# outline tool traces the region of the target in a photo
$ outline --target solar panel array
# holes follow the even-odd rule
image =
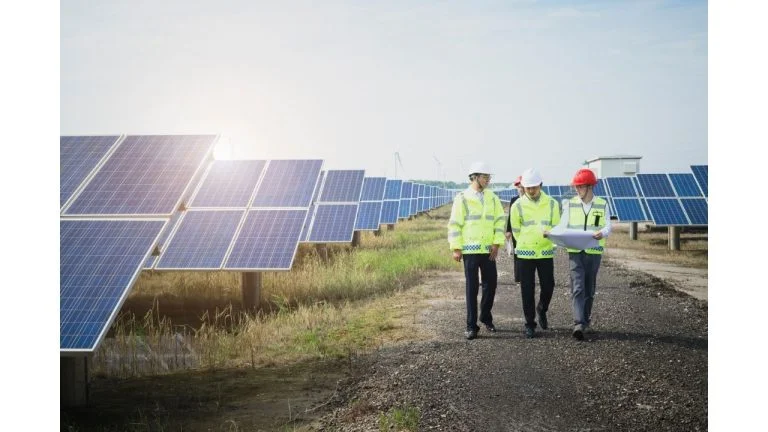
[[[102,162],[121,136],[114,135],[112,136],[60,136],[60,207],[63,207],[79,186],[85,181],[98,165]]]
[[[354,229],[358,231],[367,230],[378,230],[380,225],[383,199],[385,193],[386,177],[366,177],[364,180],[362,194]]]
[[[317,243],[352,242],[364,181],[364,170],[329,170],[326,174],[319,197],[315,205],[314,211],[307,236],[307,242]]]

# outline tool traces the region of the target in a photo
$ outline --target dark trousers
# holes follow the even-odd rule
[[[513,272],[514,282],[518,283],[519,281],[520,283],[519,263],[519,259],[517,255],[513,253]],[[514,248],[516,248],[516,242],[513,237],[512,239],[513,247]]]
[[[555,284],[554,277],[554,260],[551,258],[543,258],[539,259],[519,259],[522,301],[526,327],[535,329],[537,325],[535,318],[536,312],[538,310],[546,313],[553,294]],[[537,270],[540,283],[540,296],[538,305],[535,305],[535,277]]]
[[[480,283],[478,279],[478,272],[482,277],[482,295],[480,305],[480,314],[479,318],[480,322],[487,324],[493,324],[493,318],[491,312],[493,306],[497,284],[497,271],[496,262],[489,259],[489,254],[463,254],[462,258],[464,266],[466,285],[465,295],[466,297],[467,317],[466,330],[472,330],[477,329],[477,299]]]

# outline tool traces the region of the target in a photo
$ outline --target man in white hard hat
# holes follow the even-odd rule
[[[548,328],[547,312],[554,290],[554,245],[547,237],[550,230],[560,222],[560,207],[557,201],[541,191],[543,179],[536,169],[528,169],[521,175],[521,184],[526,192],[510,209],[510,224],[512,233],[517,241],[516,254],[519,259],[522,301],[525,320],[525,337],[530,338],[535,337],[536,322],[534,315],[538,314],[539,324],[543,330]],[[540,296],[538,305],[535,305],[535,277],[537,271],[540,283]]]
[[[491,176],[491,171],[487,164],[478,161],[470,166],[469,174],[470,186],[455,196],[448,226],[448,240],[455,261],[463,261],[465,274],[465,290],[467,314],[465,337],[470,340],[476,338],[478,330],[477,298],[479,288],[478,271],[482,278],[482,293],[479,320],[492,333],[496,331],[491,311],[494,301],[497,284],[497,269],[495,260],[500,246],[504,243],[505,214],[501,202],[496,194],[487,189]]]

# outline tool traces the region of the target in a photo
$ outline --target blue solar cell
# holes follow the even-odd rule
[[[258,187],[251,206],[259,208],[272,207],[300,207],[307,208],[311,201],[312,195],[318,180],[323,161],[319,160],[271,160]]]
[[[213,162],[201,185],[189,205],[190,208],[199,207],[232,207],[243,208],[247,207],[266,162],[262,160],[219,160]]]
[[[410,211],[410,216],[412,216],[416,215],[419,211],[418,202],[418,198],[412,198],[409,205]]]
[[[402,219],[407,219],[411,215],[410,210],[410,206],[411,200],[409,199],[402,199],[400,200],[399,211],[399,218]]]
[[[693,175],[688,173],[683,173],[679,174],[669,174],[670,180],[678,197],[701,197],[703,196]]]
[[[116,142],[120,136],[60,136],[60,206],[63,206],[76,190],[107,154]]]
[[[400,197],[401,199],[406,198],[410,198],[412,193],[413,183],[411,182],[404,181],[402,184],[401,196]]]
[[[704,196],[708,196],[708,165],[692,165],[691,169],[696,180],[700,188],[704,194]]]
[[[383,198],[386,181],[386,177],[365,177],[364,180],[362,193],[360,201],[381,201]]]
[[[382,201],[376,201],[374,202],[361,202],[359,208],[355,224],[355,230],[377,230],[379,229],[382,206]]]
[[[243,270],[247,271],[268,270],[287,270],[291,268],[298,245],[299,238],[303,224],[307,215],[307,209],[292,209],[276,210],[257,209],[248,211],[242,227],[236,237],[233,248],[224,265],[224,270]]]
[[[644,196],[647,198],[652,197],[675,197],[676,195],[668,176],[665,174],[638,174],[637,177]]]
[[[626,197],[637,197],[639,196],[633,185],[632,179],[629,177],[609,177],[604,180],[606,180],[611,197],[615,198]]]
[[[599,196],[603,197],[608,195],[607,190],[605,187],[604,183],[605,183],[604,179],[598,179],[598,182],[593,189],[593,193],[595,196]]]
[[[681,205],[679,200],[675,198],[647,198],[646,200],[650,210],[653,222],[657,225],[688,225],[690,224]]]
[[[329,170],[326,175],[325,183],[318,202],[359,202],[361,194],[364,177],[364,170]]]
[[[692,225],[708,225],[708,206],[707,201],[703,198],[682,198],[681,201]]]
[[[166,221],[162,220],[60,220],[60,350],[65,351],[93,351],[107,330],[129,290]]]
[[[645,215],[639,198],[615,198],[613,202],[616,212],[615,214],[619,221],[645,221],[649,219]]]
[[[147,135],[126,137],[79,195],[65,211],[65,215],[157,215],[170,216],[176,208],[196,171],[200,169],[206,156],[211,153],[216,136],[210,135]]]
[[[356,217],[358,210],[358,204],[318,204],[317,206],[308,240],[315,243],[334,242],[350,242],[353,236]]]
[[[235,235],[237,228],[245,210],[217,210],[195,211],[191,210],[186,212],[177,230],[164,249],[155,268],[159,270],[180,269],[204,269],[213,270],[221,268],[227,251]]]
[[[401,180],[386,180],[385,194],[384,199],[390,200],[399,199],[401,196],[401,191],[403,183]]]
[[[647,199],[641,198],[641,203],[645,212],[645,214],[647,218],[647,220],[652,220],[651,213],[646,200]]]
[[[397,221],[399,213],[400,201],[398,200],[388,200],[383,202],[383,204],[380,222],[382,224],[395,224]]]

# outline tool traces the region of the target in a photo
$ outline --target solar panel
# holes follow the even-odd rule
[[[199,188],[190,202],[189,207],[205,208],[228,207],[243,208],[247,207],[265,165],[267,161],[261,160],[217,160],[212,163]]]
[[[629,177],[607,177],[606,180],[611,197],[615,198],[628,197],[637,197],[639,196],[633,185],[632,179]]]
[[[675,197],[676,195],[668,176],[665,174],[638,174],[637,176],[642,192],[645,197]]]
[[[225,261],[224,270],[250,271],[267,270],[287,270],[291,268],[298,245],[299,236],[307,214],[307,209],[285,209],[281,210],[263,209],[253,209],[247,211],[246,219],[236,237],[230,254]]]
[[[383,202],[380,224],[395,224],[397,221],[399,213],[400,201],[398,200],[387,200]]]
[[[708,225],[708,206],[707,201],[703,198],[681,198],[681,202],[687,214],[692,225]]]
[[[605,183],[604,179],[598,179],[598,182],[593,189],[593,193],[595,196],[599,196],[603,197],[608,195],[607,191],[604,184]]]
[[[646,200],[645,198],[641,198],[640,200],[646,215],[647,219],[645,220],[652,220],[651,213]]]
[[[359,202],[364,178],[364,170],[329,170],[326,175],[325,183],[318,202]]]
[[[358,204],[318,204],[316,208],[308,241],[316,243],[343,242],[351,242],[353,236],[356,217],[358,210]]]
[[[404,181],[402,184],[400,207],[399,218],[403,219],[407,219],[411,214],[411,195],[415,185],[411,182]]]
[[[373,201],[369,202],[360,202],[354,229],[357,230],[377,230],[379,229],[382,206],[382,201]]]
[[[628,221],[644,221],[649,220],[645,215],[639,198],[614,198],[613,203],[616,210],[615,214],[619,221],[625,222]]]
[[[400,199],[402,186],[403,182],[400,180],[387,180],[386,182],[384,199],[389,200]]]
[[[72,219],[60,221],[60,351],[93,351],[103,337],[141,269],[143,263],[167,220],[93,220]]]
[[[691,165],[691,169],[696,180],[698,184],[704,195],[708,197],[708,165]]]
[[[177,206],[195,173],[200,169],[205,158],[210,155],[216,138],[214,135],[140,135],[126,137],[73,201],[64,211],[64,215],[157,215],[170,216]]]
[[[308,233],[309,231],[314,213],[315,203],[322,187],[323,182],[325,177],[325,171],[321,171],[319,178],[312,197],[312,203],[309,208],[307,217],[304,222],[300,236],[300,242],[307,242]]]
[[[95,168],[105,157],[120,137],[114,134],[113,136],[60,136],[60,206],[61,208]]]
[[[677,198],[647,198],[646,200],[650,210],[653,222],[657,225],[689,225],[690,223],[686,216],[682,206]]]
[[[188,210],[185,214],[178,228],[164,249],[155,268],[159,270],[215,270],[220,269],[233,238],[244,213],[244,210]]]
[[[366,177],[364,178],[362,194],[359,201],[380,201],[383,199],[386,181],[386,177]]]
[[[262,180],[259,185],[252,203],[251,207],[263,208],[270,207],[308,207],[322,167],[323,160],[270,160]]]
[[[669,178],[678,197],[701,197],[703,196],[693,175],[689,173],[673,173],[669,174]]]

